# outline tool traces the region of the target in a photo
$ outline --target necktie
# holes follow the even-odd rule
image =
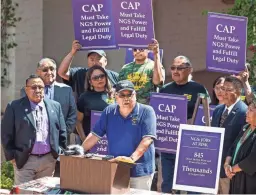
[[[224,122],[228,115],[228,109],[226,109],[222,115],[221,118],[220,122],[219,127],[222,127]]]
[[[41,123],[40,118],[40,110],[39,109],[41,108],[37,107],[35,110],[36,116],[36,127],[38,132],[40,129],[40,124],[41,126],[40,121]]]
[[[45,96],[49,99],[51,99],[50,94],[50,87],[51,86],[47,85],[45,87]]]

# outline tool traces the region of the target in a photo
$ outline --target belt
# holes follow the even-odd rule
[[[50,152],[43,154],[32,154],[32,153],[29,155],[40,157],[42,157],[46,155],[52,153]]]

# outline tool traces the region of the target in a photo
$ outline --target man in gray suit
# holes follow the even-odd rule
[[[54,100],[60,103],[61,105],[65,121],[67,128],[67,132],[68,134],[72,133],[75,127],[76,121],[76,105],[75,101],[71,87],[67,85],[62,83],[56,82],[56,62],[52,59],[48,58],[44,58],[39,61],[36,71],[36,74],[42,79],[45,85],[44,92],[45,92],[45,96],[46,98]],[[26,95],[24,89],[22,89],[21,92],[21,96],[23,97]]]
[[[46,98],[54,100],[60,103],[66,124],[68,143],[69,145],[70,139],[70,135],[73,131],[75,127],[76,121],[76,105],[72,90],[72,88],[67,85],[60,83],[56,82],[56,68],[57,68],[56,64],[54,60],[49,58],[44,58],[39,61],[36,72],[39,77],[43,80],[45,86],[44,90]],[[54,176],[59,176],[59,161],[57,161],[56,165],[55,174]],[[24,95],[25,97],[24,89],[23,89],[21,93],[23,97]]]
[[[44,84],[41,78],[36,75],[31,75],[26,81],[26,86],[25,88],[26,96],[20,99],[12,101],[8,104],[3,117],[1,127],[1,140],[5,155],[7,161],[11,161],[14,167],[15,181],[16,185],[35,179],[47,176],[52,176],[54,172],[55,164],[60,152],[60,147],[66,148],[67,137],[65,121],[62,113],[61,106],[58,102],[44,98]]]

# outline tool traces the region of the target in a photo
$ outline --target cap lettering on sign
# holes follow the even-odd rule
[[[83,5],[82,8],[83,12],[101,12],[102,7],[103,9],[103,4],[99,4],[95,5]]]
[[[216,29],[218,32],[222,32],[232,34],[235,29],[235,26],[226,26],[228,25],[223,26],[222,24],[218,24],[216,27]]]
[[[124,1],[120,3],[122,4],[121,5],[122,9],[130,9],[137,10],[140,5],[140,3],[138,2],[134,2],[134,4],[131,2],[127,3],[129,2]]]

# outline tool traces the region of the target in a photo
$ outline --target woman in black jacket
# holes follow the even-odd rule
[[[244,126],[243,131],[241,131],[233,145],[230,149],[224,165],[226,176],[231,179],[230,186],[230,194],[256,194],[256,97],[253,102],[249,105],[248,110],[246,116],[246,120],[247,124]]]

